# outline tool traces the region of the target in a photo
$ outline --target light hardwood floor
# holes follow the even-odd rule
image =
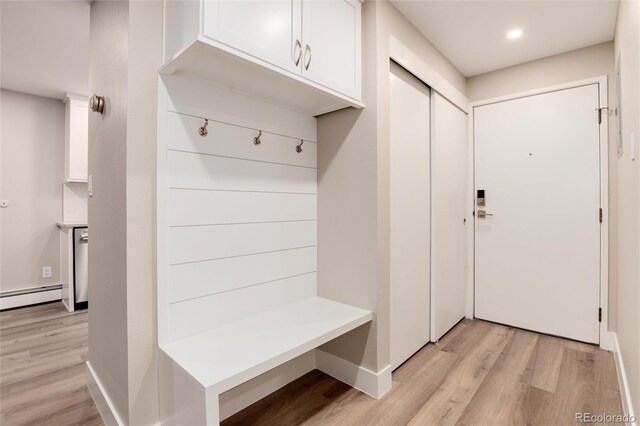
[[[318,371],[310,373],[223,422],[224,425],[270,424],[275,425],[311,424],[320,425],[430,425],[434,424],[497,425],[533,424],[546,425],[574,424],[574,412],[622,414],[622,410],[614,362],[612,354],[593,346],[481,321],[464,320],[445,336],[438,345],[429,344],[394,372],[392,390],[380,400],[373,399]],[[86,387],[85,361],[87,354],[87,311],[69,314],[59,302],[0,313],[0,424],[8,425],[101,425],[102,421]]]
[[[575,412],[622,414],[622,410],[614,361],[612,353],[589,345],[477,320],[464,320],[445,336],[438,345],[427,345],[393,373],[393,387],[380,401],[367,396],[318,371],[313,371],[223,422],[224,425],[253,424],[286,425],[291,424],[330,425],[424,425],[447,424],[472,425],[575,425]]]
[[[86,386],[87,328],[87,310],[68,313],[61,302],[57,302],[0,312],[0,422],[3,426],[26,425],[102,425],[102,421]]]

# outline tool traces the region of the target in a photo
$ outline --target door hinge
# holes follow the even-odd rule
[[[601,208],[599,208],[599,222],[602,223],[603,221],[603,209]]]
[[[603,110],[606,110],[608,115],[609,113],[609,108],[607,107],[600,107],[602,108],[597,108],[598,120],[598,124],[601,124],[602,122],[602,114]]]
[[[601,322],[602,322],[602,308],[599,308],[598,311],[598,321]]]

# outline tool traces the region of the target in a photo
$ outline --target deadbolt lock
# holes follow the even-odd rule
[[[485,190],[481,189],[477,190],[477,206],[485,206],[486,204],[485,194]]]

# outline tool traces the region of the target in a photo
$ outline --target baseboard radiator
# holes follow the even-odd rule
[[[0,292],[0,310],[4,310],[21,307],[58,300],[61,300],[62,296],[62,284],[55,284],[46,286]]]

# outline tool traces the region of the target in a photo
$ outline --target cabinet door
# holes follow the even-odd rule
[[[88,147],[88,103],[83,100],[72,99],[68,98],[66,108],[66,156],[65,160],[66,166],[66,174],[65,179],[69,181],[87,181]]]
[[[302,9],[302,32],[303,40],[302,75],[317,83],[358,100],[361,98],[360,88],[361,48],[361,3],[356,0],[303,0]]]
[[[301,42],[301,0],[204,0],[203,35],[228,46],[283,69],[299,74],[301,58],[296,66],[296,61],[300,56],[302,47]]]

